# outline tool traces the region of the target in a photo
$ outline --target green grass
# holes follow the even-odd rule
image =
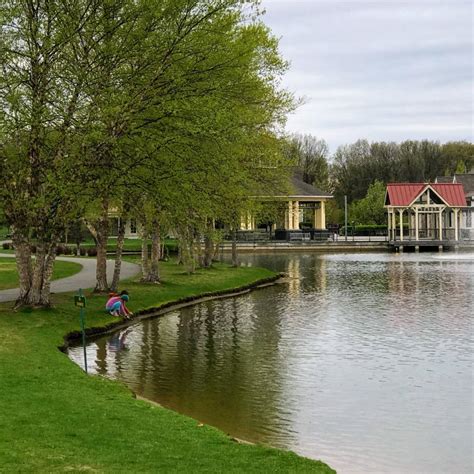
[[[88,376],[57,349],[66,333],[79,329],[78,310],[72,306],[72,294],[54,295],[55,308],[47,310],[13,312],[10,305],[0,305],[0,377],[1,381],[0,400],[0,472],[53,472],[58,471],[129,472],[314,472],[322,473],[333,472],[325,464],[300,457],[292,453],[261,446],[249,446],[233,442],[223,433],[209,426],[200,426],[197,421],[160,407],[133,398],[131,393],[124,385],[96,376]],[[184,275],[182,268],[170,263],[162,263],[163,285],[143,285],[131,280],[124,287],[131,293],[130,308],[135,311],[156,306],[187,296],[239,287],[272,275],[271,271],[255,268],[231,268],[221,264],[210,270],[201,270],[193,276]],[[106,297],[88,294],[87,324],[96,327],[115,321],[102,312]]]
[[[138,252],[141,251],[141,239],[125,239],[124,244],[124,251],[134,251]],[[168,238],[164,240],[165,245],[169,252],[177,253],[177,240]],[[107,251],[116,251],[116,238],[108,238]],[[89,239],[81,243],[81,247],[89,248],[90,247],[95,247],[95,242],[91,239]],[[71,243],[67,245],[72,245]]]
[[[14,288],[18,286],[18,275],[16,269],[15,259],[11,258],[0,258],[0,290]],[[72,262],[56,261],[53,276],[53,280],[67,277],[77,273],[83,268],[80,264]]]

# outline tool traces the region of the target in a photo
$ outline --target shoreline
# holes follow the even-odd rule
[[[0,428],[0,463],[8,471],[50,472],[54,470],[94,470],[98,472],[149,472],[177,470],[184,472],[297,472],[334,473],[333,469],[323,462],[305,457],[288,450],[273,448],[264,444],[249,444],[179,412],[140,399],[125,384],[104,377],[90,376],[61,351],[77,340],[79,332],[78,310],[74,307],[71,293],[54,295],[54,308],[13,312],[6,304],[0,305],[0,327],[5,341],[0,352],[0,366],[5,376],[5,386],[0,395],[0,403],[7,407]],[[163,284],[158,286],[142,284],[134,280],[125,283],[136,299],[137,316],[130,321],[117,321],[103,314],[103,295],[88,293],[87,315],[88,337],[116,330],[146,318],[158,317],[177,309],[213,299],[227,298],[245,294],[255,289],[275,284],[282,276],[264,268],[232,268],[224,264],[189,276],[171,262],[162,264]],[[41,430],[40,439],[36,430],[30,427],[35,426]],[[29,420],[27,424],[18,422],[19,418]]]
[[[244,295],[258,289],[262,289],[276,284],[286,275],[283,273],[279,273],[271,277],[263,278],[252,283],[240,287],[204,293],[200,295],[185,297],[172,301],[167,302],[159,306],[140,310],[130,319],[124,319],[102,326],[97,326],[86,328],[85,333],[87,338],[92,340],[125,328],[144,320],[153,319],[163,316],[171,312],[184,308],[193,306],[204,302],[235,297]],[[81,331],[71,331],[64,336],[64,344],[58,347],[61,352],[66,353],[69,347],[78,345],[77,343],[81,341],[82,335]]]
[[[182,299],[166,303],[159,307],[151,308],[137,312],[135,317],[131,319],[118,321],[103,327],[94,327],[86,329],[86,336],[91,341],[133,325],[143,321],[162,317],[172,312],[180,309],[197,305],[205,302],[236,297],[248,294],[256,290],[266,288],[277,284],[285,278],[285,273],[279,273],[272,277],[264,278],[239,288],[210,292],[198,296],[182,298]],[[202,423],[200,420],[191,416],[169,408],[156,401],[140,395],[135,392],[124,383],[110,378],[112,382],[124,384],[130,391],[135,399],[140,400],[163,409],[191,418],[197,422]],[[67,334],[64,338],[65,343],[57,349],[67,355],[68,348],[79,346],[82,339],[82,332],[74,331]],[[258,445],[257,443],[244,439],[238,438],[221,430],[217,426],[210,425],[234,442],[243,445]],[[259,444],[274,449],[280,449],[269,445]]]

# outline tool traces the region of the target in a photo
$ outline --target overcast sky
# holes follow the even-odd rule
[[[263,19],[280,39],[280,51],[292,65],[282,84],[306,102],[288,120],[287,129],[292,132],[309,133],[327,140],[333,152],[338,145],[352,142],[360,138],[375,140],[433,139],[443,142],[451,140],[472,140],[473,7],[471,1],[457,0],[375,0],[262,0],[267,13]]]

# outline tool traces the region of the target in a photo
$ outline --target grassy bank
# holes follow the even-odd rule
[[[65,334],[78,329],[78,313],[71,303],[71,295],[55,295],[55,309],[13,313],[9,305],[0,305],[0,333],[3,339],[0,349],[0,377],[2,384],[0,395],[1,416],[0,421],[0,472],[96,471],[100,472],[332,472],[326,465],[299,457],[292,453],[259,446],[249,446],[236,443],[217,430],[165,409],[132,398],[130,391],[121,384],[98,377],[87,376],[62,353],[57,350]],[[128,282],[125,286],[131,293],[130,307],[133,311],[157,306],[184,297],[239,287],[273,275],[269,270],[251,268],[232,269],[222,264],[211,270],[202,270],[192,276],[183,275],[182,268],[167,262],[162,266],[165,283],[161,285],[142,285],[136,282]],[[87,313],[88,326],[107,325],[115,320],[103,313],[104,297],[89,295]]]
[[[0,290],[14,288],[18,286],[18,275],[16,269],[15,258],[1,258],[0,260]],[[81,265],[73,262],[57,261],[56,260],[53,275],[53,280],[67,277],[76,274],[82,269]]]

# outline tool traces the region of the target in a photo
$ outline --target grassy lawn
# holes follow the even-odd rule
[[[124,244],[124,251],[141,251],[141,239],[125,239]],[[164,240],[165,245],[169,252],[177,252],[177,239],[168,239],[168,238]],[[107,248],[110,251],[115,251],[117,238],[109,238]],[[86,248],[91,247],[95,247],[95,243],[91,238],[81,243],[81,246]]]
[[[51,472],[55,471],[134,472],[314,472],[322,473],[333,472],[325,464],[299,457],[292,453],[261,446],[249,446],[233,442],[225,434],[192,419],[133,398],[131,393],[124,385],[96,376],[88,376],[56,348],[63,343],[63,335],[79,328],[78,311],[72,304],[71,294],[54,295],[55,308],[48,310],[13,312],[9,304],[0,305],[0,332],[2,339],[0,346],[0,405],[2,412],[0,419],[0,472]],[[131,293],[130,308],[135,311],[159,305],[187,296],[239,287],[273,275],[269,270],[254,268],[231,268],[221,263],[211,270],[201,270],[193,276],[184,275],[182,268],[168,262],[162,265],[163,285],[143,285],[131,280],[122,286]],[[96,327],[115,321],[103,312],[105,296],[88,295],[87,324]]]
[[[14,288],[18,286],[18,276],[16,270],[16,264],[14,258],[0,258],[0,290]],[[72,262],[56,261],[52,279],[58,279],[67,277],[76,274],[82,269],[82,265]]]

